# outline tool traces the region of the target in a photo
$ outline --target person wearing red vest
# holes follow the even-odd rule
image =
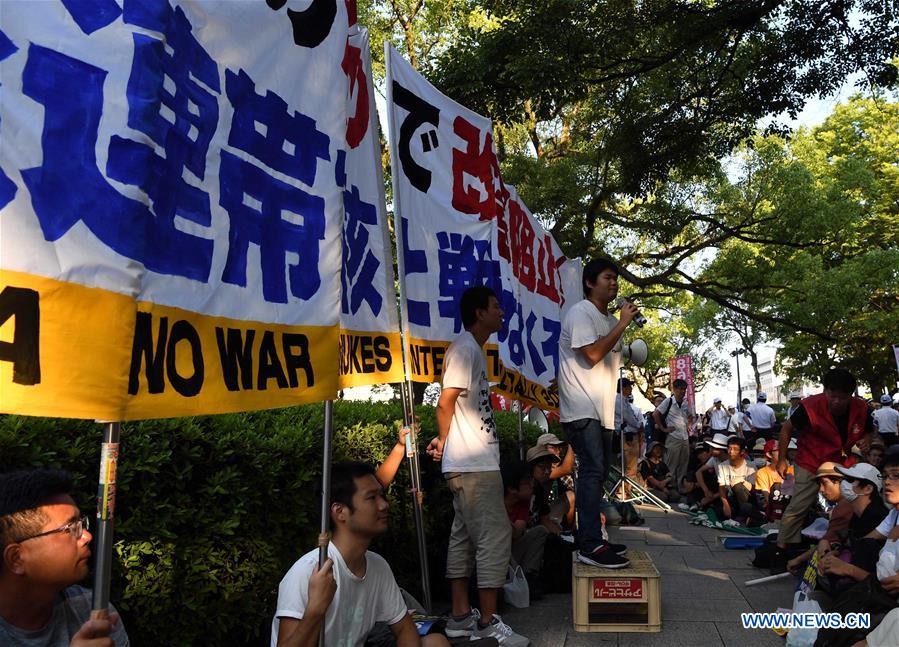
[[[786,447],[794,429],[799,432],[795,462],[795,484],[793,496],[782,517],[777,541],[778,553],[773,562],[773,571],[785,566],[788,545],[800,542],[802,528],[807,513],[816,501],[818,489],[814,474],[822,463],[831,461],[848,467],[854,462],[850,450],[855,443],[866,449],[875,435],[875,426],[865,400],[853,395],[856,389],[856,379],[847,369],[833,368],[823,378],[823,393],[804,398],[782,426],[780,434],[780,447]],[[776,469],[781,476],[786,476],[787,460],[785,451],[779,456]]]

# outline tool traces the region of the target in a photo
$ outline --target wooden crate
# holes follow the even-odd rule
[[[661,632],[661,597],[660,576],[652,561],[644,551],[628,550],[627,557],[631,563],[626,569],[606,569],[590,566],[577,561],[575,552],[572,572],[573,625],[576,631],[589,632]]]

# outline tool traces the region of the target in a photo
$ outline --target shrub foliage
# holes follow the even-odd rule
[[[320,523],[315,491],[321,471],[323,410],[322,404],[251,413],[144,421],[123,424],[118,474],[112,596],[134,645],[266,644],[280,579],[295,560],[315,546]],[[94,511],[102,428],[91,421],[4,416],[0,417],[0,471],[44,467],[66,469],[74,476],[76,501],[87,513]],[[333,460],[352,459],[381,463],[395,443],[402,414],[400,403],[337,402],[334,407]],[[388,493],[391,506],[391,528],[373,547],[388,559],[400,584],[419,597],[421,593],[418,556],[408,470],[404,463]],[[433,590],[441,594],[446,542],[452,520],[451,496],[443,485],[438,466],[422,453],[426,533]],[[517,414],[496,412],[503,457],[517,457]],[[433,408],[419,407],[421,450],[436,433]],[[533,444],[540,430],[524,423],[527,445]]]

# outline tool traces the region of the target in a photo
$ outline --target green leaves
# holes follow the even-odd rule
[[[139,422],[123,424],[118,475],[112,596],[134,645],[260,644],[268,641],[279,581],[296,559],[318,544],[319,511],[314,492],[321,474],[323,404],[260,412]],[[75,480],[74,498],[88,515],[95,509],[101,425],[87,421],[2,416],[0,420],[0,471],[51,466],[70,470]],[[337,402],[334,408],[334,460],[353,459],[381,463],[395,444],[402,414],[400,403]],[[388,559],[400,584],[418,596],[420,577],[408,470],[405,461],[387,495],[391,505],[391,527],[374,548]],[[452,505],[437,464],[423,456],[427,535],[431,554],[431,572],[437,587],[452,519]],[[496,413],[503,456],[517,457],[517,414]],[[436,434],[433,407],[420,407],[415,411],[421,420],[420,449]],[[532,446],[541,430],[525,423],[526,442]]]

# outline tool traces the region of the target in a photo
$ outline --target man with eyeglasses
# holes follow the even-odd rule
[[[88,527],[88,517],[82,516],[70,495],[72,483],[68,473],[54,470],[36,470],[0,474],[0,544],[3,553],[0,565],[0,644],[28,647],[113,647],[129,646],[129,639],[111,604],[109,619],[91,619],[91,591],[75,584],[87,576],[91,536]]]

